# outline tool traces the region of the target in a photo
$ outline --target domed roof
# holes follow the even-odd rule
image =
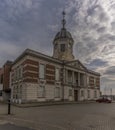
[[[62,26],[63,26],[60,32],[57,33],[54,39],[54,41],[60,39],[64,39],[62,38],[66,39],[65,38],[73,41],[73,39],[70,32],[66,30],[65,26],[66,22],[65,17],[65,12],[63,10],[62,15],[63,13]]]
[[[54,41],[58,39],[66,38],[72,40],[73,40],[73,39],[70,32],[68,31],[64,28],[62,28],[60,32],[57,33],[54,39]]]

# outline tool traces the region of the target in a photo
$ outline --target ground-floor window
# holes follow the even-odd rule
[[[69,96],[72,96],[72,89],[69,89]]]
[[[55,90],[55,97],[58,98],[60,97],[60,87],[56,87]]]
[[[38,97],[42,97],[40,98],[45,97],[45,86],[44,85],[40,85],[40,87],[38,89]]]
[[[19,85],[18,88],[18,98],[21,99],[22,97],[22,85]]]
[[[18,99],[18,86],[14,86],[13,89],[13,99]]]
[[[94,94],[94,98],[98,97],[97,96],[97,91],[95,89]]]
[[[2,90],[0,90],[0,96],[2,96]]]
[[[88,98],[90,98],[90,90],[88,90]]]
[[[84,90],[81,90],[81,97],[84,97]]]

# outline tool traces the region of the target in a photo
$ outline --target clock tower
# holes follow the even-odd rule
[[[71,35],[71,33],[66,30],[65,26],[66,22],[65,17],[65,13],[64,11],[62,12],[63,16],[62,23],[62,27],[61,31],[57,33],[54,39],[53,44],[54,48],[53,53],[53,57],[59,59],[59,60],[70,61],[74,60],[73,51],[73,47],[74,41]]]

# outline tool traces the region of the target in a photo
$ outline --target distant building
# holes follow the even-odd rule
[[[0,70],[0,95],[2,95],[3,100],[8,100],[10,97],[10,90],[11,92],[10,85],[10,73],[12,65],[12,62],[11,61],[7,61]]]
[[[3,86],[3,70],[4,69],[0,68],[0,100],[4,99],[2,98]]]
[[[75,59],[73,55],[73,49],[74,41],[72,37],[70,31],[69,33],[65,27],[66,22],[65,19],[65,13],[63,12],[62,28],[60,32],[57,33],[54,39],[53,44],[54,47],[53,52],[53,56],[51,57],[40,53],[33,50],[27,49],[13,62],[11,70],[11,99],[15,102],[29,102],[50,101],[78,101],[89,100],[93,100],[97,99],[100,95],[100,74],[96,72],[87,69],[80,61]]]

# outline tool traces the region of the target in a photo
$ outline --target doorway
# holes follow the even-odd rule
[[[78,101],[78,90],[74,90],[74,101]]]

